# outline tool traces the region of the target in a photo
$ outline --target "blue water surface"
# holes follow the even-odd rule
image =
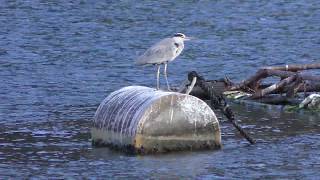
[[[169,64],[169,78],[172,85],[179,85],[186,77],[188,72],[194,70],[209,79],[218,79],[226,75],[234,81],[239,81],[253,74],[261,66],[307,63],[318,63],[320,58],[320,3],[316,0],[222,0],[152,1],[102,1],[90,0],[86,1],[0,0],[0,178],[75,178],[86,177],[96,179],[118,178],[185,179],[211,179],[215,178],[228,179],[238,178],[242,179],[269,178],[296,179],[317,179],[320,174],[320,136],[319,115],[308,113],[288,113],[277,107],[262,107],[234,105],[235,112],[241,123],[261,142],[254,146],[248,146],[247,142],[226,122],[221,122],[224,148],[215,151],[176,153],[152,156],[131,156],[111,151],[106,148],[93,148],[90,143],[90,128],[93,115],[100,102],[111,92],[124,86],[133,85],[155,86],[155,67],[150,66],[142,67],[134,65],[135,58],[156,42],[177,32],[182,32],[197,39],[186,43],[184,51],[176,60]]]

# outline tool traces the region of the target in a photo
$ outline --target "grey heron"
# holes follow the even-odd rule
[[[181,33],[175,33],[172,38],[171,36],[170,38],[166,38],[155,44],[153,46],[146,50],[146,52],[137,59],[135,63],[139,65],[144,65],[149,64],[156,65],[157,67],[157,90],[159,90],[159,88],[160,68],[161,64],[164,64],[164,74],[168,90],[170,90],[170,88],[167,76],[167,67],[169,62],[173,61],[176,57],[180,55],[180,54],[184,48],[184,41],[192,39]]]

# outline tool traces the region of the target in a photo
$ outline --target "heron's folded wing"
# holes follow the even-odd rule
[[[145,64],[158,64],[163,63],[170,60],[174,57],[175,52],[177,48],[174,44],[174,42],[171,38],[167,38],[154,45],[150,48],[142,55],[137,59],[135,63],[138,64],[142,65]]]

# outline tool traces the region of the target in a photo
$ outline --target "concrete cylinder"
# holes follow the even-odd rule
[[[107,146],[132,152],[143,153],[162,152],[182,150],[213,149],[221,146],[221,136],[219,123],[214,113],[208,105],[203,101],[193,96],[188,95],[175,92],[170,92],[158,91],[151,88],[139,86],[129,86],[116,91],[112,93],[101,103],[96,112],[93,121],[93,125],[91,132],[93,145],[100,146]]]

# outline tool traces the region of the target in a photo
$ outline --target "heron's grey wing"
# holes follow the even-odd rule
[[[174,44],[174,41],[170,38],[166,38],[159,42],[154,45],[150,48],[141,56],[136,60],[136,64],[144,65],[145,64],[158,64],[163,63],[172,59],[173,57],[174,59],[175,52],[177,48]]]

